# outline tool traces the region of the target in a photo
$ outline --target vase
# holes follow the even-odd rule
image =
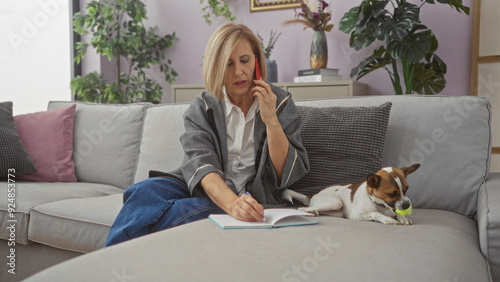
[[[272,61],[266,58],[267,76],[267,80],[270,82],[274,83],[278,81],[277,66],[277,64],[275,60],[272,60]]]
[[[321,30],[319,31],[315,31],[313,37],[311,46],[310,57],[310,65],[312,69],[319,68],[326,68],[328,60],[328,49],[325,31]]]

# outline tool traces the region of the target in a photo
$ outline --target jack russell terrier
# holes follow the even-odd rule
[[[311,197],[308,197],[295,191],[286,189],[282,194],[283,198],[291,202],[296,199],[309,207],[298,208],[305,212],[312,213],[317,216],[321,214],[337,216],[342,216],[349,219],[376,221],[385,224],[393,224],[410,225],[413,223],[404,216],[412,213],[412,205],[410,200],[406,195],[409,186],[406,180],[407,176],[418,169],[421,164],[415,164],[411,166],[399,169],[392,167],[386,167],[373,174],[368,175],[365,181],[341,186],[337,185],[326,187]]]

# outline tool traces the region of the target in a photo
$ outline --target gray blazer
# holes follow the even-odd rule
[[[222,101],[212,96],[207,92],[203,92],[192,102],[184,115],[185,133],[181,135],[180,140],[185,153],[182,166],[168,175],[183,181],[193,197],[208,197],[200,184],[201,179],[210,172],[218,173],[224,179],[227,166],[227,136],[224,112]],[[255,139],[256,164],[256,175],[247,183],[246,188],[258,202],[266,206],[276,206],[284,204],[281,195],[282,189],[294,183],[306,174],[309,170],[309,160],[305,149],[302,144],[300,133],[302,128],[301,116],[289,93],[271,84],[272,90],[277,96],[277,112],[278,118],[290,144],[281,181],[278,180],[269,156],[265,125],[261,119],[260,112],[256,114],[254,135]]]

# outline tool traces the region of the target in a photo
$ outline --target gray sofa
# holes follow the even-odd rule
[[[323,107],[332,106],[376,106],[390,100],[392,106],[383,158],[383,166],[401,166],[415,162],[421,163],[421,168],[407,179],[410,185],[409,195],[413,203],[412,226],[387,226],[379,223],[355,221],[332,217],[318,217],[320,224],[264,230],[224,230],[207,219],[153,234],[102,250],[109,228],[122,205],[122,191],[132,184],[147,178],[149,169],[168,171],[178,166],[183,156],[178,137],[183,132],[182,115],[188,104],[164,104],[102,105],[78,103],[75,116],[74,159],[78,183],[18,183],[17,194],[16,275],[9,274],[5,268],[10,250],[6,228],[6,203],[0,202],[0,260],[1,266],[0,281],[17,281],[32,275],[28,281],[322,281],[500,281],[500,174],[488,173],[491,147],[490,126],[491,117],[489,100],[478,97],[400,96],[372,96],[366,97],[297,101],[298,105]],[[49,109],[67,106],[69,102],[50,102]],[[6,199],[6,189],[0,189],[0,199]]]

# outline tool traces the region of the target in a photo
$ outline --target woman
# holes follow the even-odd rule
[[[241,221],[262,221],[265,206],[283,206],[281,195],[282,189],[292,184],[306,174],[309,169],[308,157],[300,139],[301,118],[290,94],[265,82],[266,72],[264,55],[259,41],[247,26],[230,23],[219,27],[210,38],[205,51],[203,69],[203,77],[206,90],[193,101],[184,115],[185,132],[180,139],[186,155],[180,168],[162,177],[153,177],[132,186],[124,192],[124,204],[109,233],[106,246],[203,218],[214,213],[226,213]],[[260,66],[261,77],[255,77],[256,60]]]

